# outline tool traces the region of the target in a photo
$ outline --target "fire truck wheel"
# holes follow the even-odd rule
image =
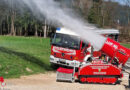
[[[120,82],[117,77],[116,80],[113,84],[112,82],[113,85],[120,84]]]
[[[56,82],[60,82],[60,80],[56,79]]]
[[[83,83],[82,79],[85,77],[79,76],[79,83],[83,84],[87,83],[84,81]]]
[[[52,62],[50,66],[54,69],[56,70],[60,67],[59,66],[58,64],[54,64]]]

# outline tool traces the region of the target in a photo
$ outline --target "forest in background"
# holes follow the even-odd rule
[[[62,9],[63,8],[70,8],[75,10],[82,18],[88,22],[96,25],[97,27],[102,28],[115,28],[120,30],[120,40],[123,42],[130,42],[130,0],[124,0],[124,4],[122,5],[117,2],[114,1],[116,0],[54,0],[60,3]],[[0,35],[22,36],[28,36],[45,37],[50,37],[51,35],[51,33],[53,33],[56,27],[52,24],[55,22],[51,22],[46,19],[47,18],[43,18],[40,20],[38,20],[32,12],[25,6],[21,8],[25,9],[23,10],[20,9],[18,4],[16,4],[14,0],[0,0]],[[8,5],[7,3],[8,1]]]

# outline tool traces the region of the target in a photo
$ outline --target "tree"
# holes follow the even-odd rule
[[[10,34],[14,36],[16,35],[15,28],[14,24],[15,20],[16,13],[14,7],[15,9],[14,5],[15,6],[13,2],[13,0],[10,0],[11,4],[11,33]]]
[[[93,6],[90,10],[88,17],[88,21],[91,23],[98,24],[100,26],[104,25],[103,24],[103,20],[101,20],[105,18],[102,18],[103,14],[102,9],[102,2],[104,1],[100,0],[93,0]]]
[[[127,18],[128,25],[130,22],[130,0],[125,0],[126,6],[125,4],[126,8]]]
[[[48,37],[47,36],[47,22],[45,18],[44,26],[43,26],[44,38]]]

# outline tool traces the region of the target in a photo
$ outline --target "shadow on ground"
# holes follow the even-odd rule
[[[124,87],[127,89],[125,90],[130,90],[130,80],[129,81],[129,85]],[[130,78],[130,76],[128,77]]]
[[[50,71],[53,69],[48,65],[47,65],[43,62],[41,61],[37,58],[28,54],[20,52],[14,51],[10,49],[4,47],[0,47],[0,52],[5,53],[11,55],[12,54],[17,56],[23,59],[24,60],[25,60],[38,65],[42,68],[44,68],[46,70]]]

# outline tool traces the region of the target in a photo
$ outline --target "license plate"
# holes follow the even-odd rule
[[[59,59],[60,62],[65,62],[67,61],[63,59]]]

